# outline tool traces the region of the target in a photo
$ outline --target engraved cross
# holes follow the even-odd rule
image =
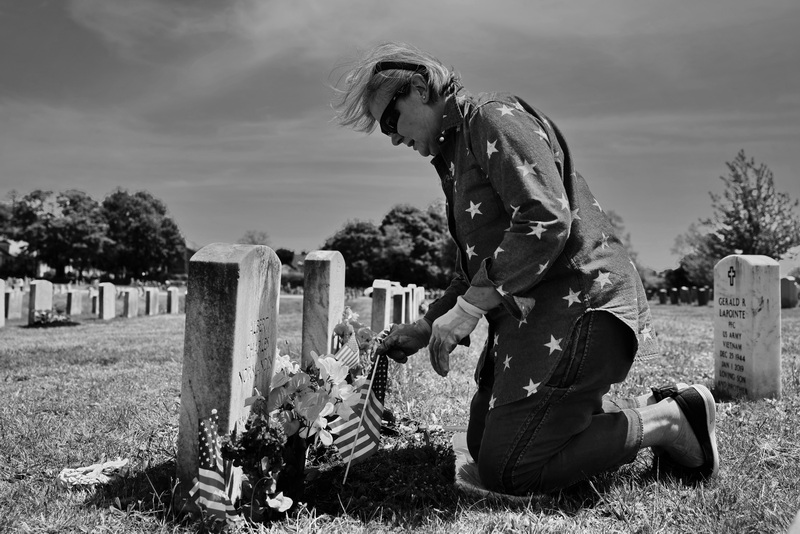
[[[730,285],[731,286],[735,285],[734,284],[734,280],[736,276],[735,268],[732,265],[729,269],[728,274]]]

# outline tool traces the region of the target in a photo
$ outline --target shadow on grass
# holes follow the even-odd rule
[[[126,514],[141,514],[152,516],[165,523],[176,526],[185,526],[191,523],[194,519],[184,514],[179,514],[173,509],[172,498],[175,480],[176,463],[174,460],[151,466],[142,471],[118,478],[103,486],[98,486],[98,490],[89,496],[83,504],[108,509],[115,509]]]

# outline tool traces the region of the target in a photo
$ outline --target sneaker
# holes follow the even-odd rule
[[[710,478],[716,476],[719,470],[719,457],[715,433],[716,406],[714,398],[710,391],[703,385],[695,384],[681,391],[673,397],[689,423],[702,451],[702,460],[699,466],[687,465],[686,459],[667,454],[670,460],[682,466],[689,468],[696,474],[704,478]]]

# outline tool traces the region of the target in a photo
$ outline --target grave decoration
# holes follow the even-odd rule
[[[229,436],[222,437],[221,457],[243,471],[241,495],[236,510],[252,520],[264,522],[280,518],[302,498],[307,463],[321,463],[340,458],[349,464],[365,459],[378,448],[383,397],[377,406],[366,401],[373,389],[378,389],[375,373],[381,364],[370,365],[381,337],[358,321],[358,316],[345,307],[342,320],[335,328],[335,353],[322,355],[311,352],[312,362],[304,368],[291,353],[277,354],[274,363],[274,372],[267,396],[256,390],[246,403],[251,409],[243,430],[234,429]],[[386,356],[382,356],[383,377],[385,383]]]

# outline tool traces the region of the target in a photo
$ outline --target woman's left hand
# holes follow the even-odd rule
[[[480,318],[466,312],[460,305],[456,304],[453,308],[433,322],[431,336],[428,348],[432,366],[437,373],[444,377],[449,373],[449,355],[458,343],[472,332],[479,322]]]

